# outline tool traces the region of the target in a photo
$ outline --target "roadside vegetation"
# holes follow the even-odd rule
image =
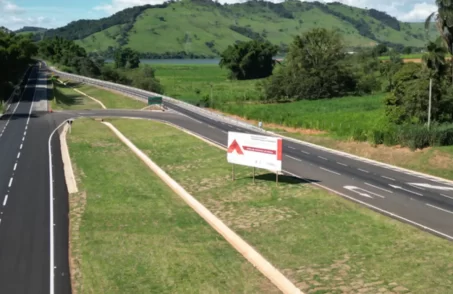
[[[103,107],[100,104],[86,96],[74,90],[75,89],[102,102],[107,109],[141,109],[145,107],[146,103],[126,96],[96,87],[71,81],[61,81],[67,84],[65,85],[56,80],[54,80],[54,98],[51,103],[52,109],[56,110],[71,109],[99,109]]]
[[[225,161],[225,152],[174,128],[157,122],[115,119],[109,119],[117,128],[196,198],[253,246],[304,291],[380,292],[445,293],[453,290],[452,271],[453,246],[447,241],[369,210],[349,201],[291,177],[280,177],[279,185],[275,185],[275,175],[261,170],[257,173],[256,184],[252,184],[252,168],[235,166],[236,181],[231,181],[231,165]]]
[[[106,126],[89,119],[81,119],[75,121],[68,139],[70,154],[75,169],[79,192],[70,196],[70,221],[72,278],[73,286],[78,293],[265,293],[278,293],[277,289],[257,270],[219,235],[125,146]]]
[[[31,40],[29,36],[22,36],[0,29],[0,63],[2,70],[0,70],[0,104],[3,105],[3,102],[9,98],[15,86],[21,83],[20,79],[29,65],[33,62],[32,58],[37,51],[37,47]]]

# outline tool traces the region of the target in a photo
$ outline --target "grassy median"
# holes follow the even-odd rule
[[[75,122],[68,140],[71,158],[74,164],[80,193],[70,195],[71,247],[73,282],[76,293],[278,293],[277,289],[236,251],[200,217],[177,196],[132,153],[106,126],[92,120],[82,119]]]
[[[256,184],[252,184],[250,168],[236,167],[236,181],[231,181],[231,167],[226,161],[226,153],[174,128],[155,122],[112,119],[113,124],[209,209],[249,242],[303,290],[318,293],[366,292],[373,293],[390,291],[394,293],[449,293],[453,291],[453,247],[452,243],[376,213],[344,199],[291,178],[281,177],[279,187],[275,183],[275,175],[264,172],[258,175]]]
[[[70,81],[65,81],[67,85],[62,84],[55,80],[55,97],[52,101],[52,106],[54,110],[68,110],[91,109],[102,109],[101,105],[95,101],[74,90],[74,88],[98,100],[104,104],[107,109],[140,109],[145,107],[146,103],[134,99],[123,95],[85,84],[81,84]]]

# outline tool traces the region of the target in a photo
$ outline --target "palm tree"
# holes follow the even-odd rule
[[[436,24],[436,26],[449,53],[453,55],[453,0],[436,0],[436,4],[438,8],[438,11],[433,13],[428,16],[425,22],[425,29],[428,34],[429,27],[432,20],[434,17]],[[451,68],[452,80],[453,84],[453,57],[451,60],[452,64]]]
[[[426,51],[422,57],[422,62],[425,68],[430,69],[430,76],[436,75],[440,73],[445,62],[446,49],[440,44],[440,39],[435,42],[429,41],[426,48]]]

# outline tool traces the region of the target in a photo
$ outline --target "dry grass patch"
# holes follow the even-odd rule
[[[289,177],[279,177],[279,185],[275,185],[275,175],[262,171],[257,174],[256,184],[252,183],[252,169],[236,166],[235,171],[237,180],[231,181],[231,166],[226,161],[226,152],[174,128],[157,122],[132,120],[121,120],[111,119],[112,123],[139,148],[143,150],[159,165],[209,209],[228,224],[273,264],[309,293],[361,293],[398,292],[404,288],[413,293],[453,293],[453,277],[450,273],[449,265],[453,259],[453,247],[452,243],[366,209],[361,206]],[[182,170],[174,167],[184,165],[192,166],[191,170]]]

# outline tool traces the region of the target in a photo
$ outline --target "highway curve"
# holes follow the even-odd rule
[[[42,94],[37,94],[36,85],[44,85],[44,80],[37,80],[39,68],[34,66],[27,77],[31,76],[20,100],[13,102],[7,114],[0,119],[0,151],[2,155],[0,166],[0,261],[0,282],[2,293],[71,293],[68,260],[68,198],[60,152],[59,135],[51,136],[66,120],[81,117],[126,117],[152,119],[168,122],[198,134],[219,145],[226,146],[228,131],[260,133],[258,129],[212,116],[208,117],[168,100],[164,103],[172,110],[164,113],[135,110],[94,110],[66,111],[51,113],[33,105],[42,105]],[[283,168],[286,174],[297,176],[370,208],[408,223],[447,239],[453,240],[453,186],[451,182],[381,164],[331,151],[309,144],[299,143],[294,140],[284,139],[283,148],[284,155]],[[142,98],[147,96],[142,90],[127,88],[119,85],[115,90]]]

